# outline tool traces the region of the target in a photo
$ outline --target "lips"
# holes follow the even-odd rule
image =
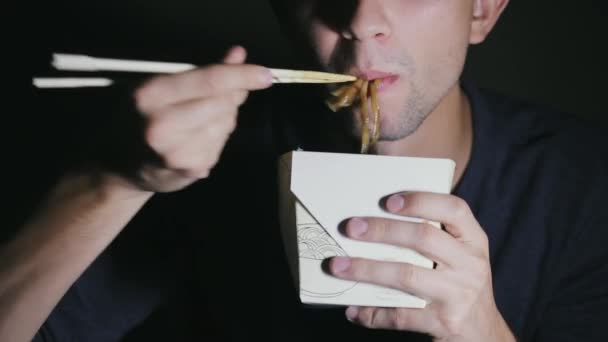
[[[387,89],[399,79],[399,77],[397,74],[385,72],[374,70],[365,70],[367,71],[356,72],[355,75],[360,78],[372,82],[370,81],[380,80],[378,87],[378,91],[380,92]]]
[[[395,75],[387,72],[378,71],[374,70],[369,70],[367,71],[362,71],[358,73],[357,73],[359,77],[365,80],[372,81],[377,79],[381,79],[386,78]]]

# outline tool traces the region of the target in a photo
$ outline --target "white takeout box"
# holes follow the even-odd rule
[[[420,219],[402,217],[385,212],[380,205],[380,200],[388,195],[400,192],[415,191],[450,193],[455,166],[454,160],[440,159],[316,152],[293,151],[281,156],[279,163],[279,207],[282,233],[287,255],[302,304],[316,304],[423,308],[427,301],[404,292],[369,284],[342,280],[327,274],[322,268],[323,260],[337,255],[409,263],[429,268],[433,268],[433,262],[413,250],[383,244],[358,241],[347,238],[339,232],[338,227],[344,220],[354,217],[381,217],[421,223]],[[439,229],[440,225],[435,222],[430,222]]]

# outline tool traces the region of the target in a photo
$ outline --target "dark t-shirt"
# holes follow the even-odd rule
[[[276,155],[298,146],[316,148],[320,145],[300,143],[298,128],[290,129],[285,123],[286,114],[276,110],[268,121],[254,115],[242,117],[242,126],[252,127],[251,122],[264,122],[236,138],[209,180],[200,182],[182,192],[155,198],[76,283],[54,311],[37,336],[38,341],[94,341],[158,339],[254,340],[307,341],[332,339],[382,341],[428,341],[429,337],[418,334],[365,329],[349,323],[344,317],[344,308],[309,307],[300,303],[284,254],[276,212]],[[608,341],[608,330],[604,326],[608,319],[608,217],[604,197],[608,192],[608,155],[603,130],[584,124],[571,116],[465,85],[473,110],[474,142],[470,163],[454,194],[465,199],[489,237],[494,291],[498,308],[516,336],[523,341]]]

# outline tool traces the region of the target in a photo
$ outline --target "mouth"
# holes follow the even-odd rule
[[[364,80],[371,81],[379,80],[378,88],[378,92],[386,91],[388,89],[395,83],[399,80],[400,76],[396,74],[392,73],[383,72],[374,70],[368,70],[355,73],[356,76]]]

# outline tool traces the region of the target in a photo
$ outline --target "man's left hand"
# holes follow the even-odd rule
[[[390,196],[384,206],[389,213],[443,223],[445,230],[441,230],[426,222],[418,223],[379,218],[352,218],[345,225],[345,235],[356,240],[388,244],[413,249],[437,263],[436,268],[430,269],[405,263],[385,262],[356,258],[336,257],[330,260],[330,271],[334,276],[344,279],[375,284],[401,290],[425,299],[429,303],[424,309],[400,308],[349,307],[346,311],[348,319],[369,328],[404,330],[426,333],[434,337],[436,341],[511,341],[515,340],[496,306],[493,294],[488,238],[465,201],[455,196],[431,193],[404,193]]]

